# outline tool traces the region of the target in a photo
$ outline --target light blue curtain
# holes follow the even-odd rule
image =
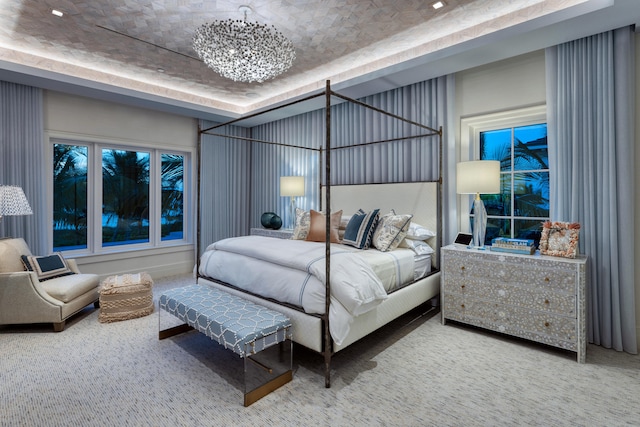
[[[43,105],[42,89],[6,82],[0,82],[0,185],[14,185],[22,187],[33,211],[33,215],[4,217],[0,223],[0,236],[23,237],[35,255],[46,255],[47,247],[46,176],[42,171],[48,170],[44,162],[45,155]]]
[[[224,238],[239,236],[248,234],[249,226],[251,183],[251,142],[235,139],[203,134],[201,138],[200,163],[200,254],[209,244]],[[247,137],[249,129],[233,126],[226,126],[212,131],[221,134]],[[201,129],[206,129],[216,124],[211,122],[200,122]]]
[[[332,184],[386,183],[391,182],[410,182],[434,180],[438,179],[439,145],[439,137],[420,138],[382,143],[369,146],[332,151]],[[348,146],[354,144],[386,140],[411,135],[427,134],[429,131],[353,103],[343,103],[333,107],[332,116],[332,144],[333,148]],[[366,104],[415,122],[437,129],[447,125],[443,108],[446,98],[446,77],[441,77],[366,97],[360,100]]]
[[[550,206],[552,220],[580,222],[580,251],[589,256],[588,323],[589,341],[605,347],[637,354],[635,313],[634,252],[634,100],[634,31],[630,28],[622,28],[549,48],[546,52],[548,127],[551,197]]]
[[[296,146],[288,147],[259,143],[254,143],[252,147],[252,185],[255,190],[251,196],[252,209],[250,222],[252,227],[260,227],[260,215],[265,212],[274,212],[282,218],[284,228],[290,228],[294,221],[290,209],[290,197],[281,197],[279,191],[279,180],[281,176],[305,176],[305,196],[295,198],[295,206],[306,210],[318,208],[319,192],[318,175],[319,171],[318,150],[323,144],[325,139],[325,117],[324,110],[317,110],[290,118],[277,121],[251,128],[253,138],[265,141]]]

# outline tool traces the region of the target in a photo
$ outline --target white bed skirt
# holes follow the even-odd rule
[[[373,309],[355,318],[349,333],[340,346],[333,343],[333,351],[336,352],[341,350],[407,312],[438,295],[440,291],[440,272],[437,272],[413,284],[394,292],[382,303]],[[300,311],[257,297],[200,277],[197,282],[216,287],[282,313],[290,318],[293,326],[293,341],[310,349],[322,353],[322,320],[318,317],[306,314]]]

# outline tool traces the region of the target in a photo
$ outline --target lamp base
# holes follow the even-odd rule
[[[474,247],[478,249],[484,248],[486,232],[487,216],[486,210],[483,201],[477,193],[474,203],[474,216],[473,235],[473,239]]]
[[[296,223],[296,208],[295,197],[291,195],[290,206],[290,214],[289,227],[287,228],[294,229],[295,229]]]

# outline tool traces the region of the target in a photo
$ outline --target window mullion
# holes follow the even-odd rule
[[[161,157],[158,150],[150,150],[151,159],[150,163],[149,196],[149,235],[150,243],[154,246],[158,245],[161,240],[160,237],[161,233],[160,226],[161,194],[161,184],[160,180],[161,168]]]
[[[94,151],[90,158],[90,171],[93,171],[89,174],[89,188],[94,189],[90,193],[89,197],[91,201],[89,204],[92,210],[90,230],[90,242],[89,246],[92,253],[97,253],[101,252],[102,246],[102,239],[103,195],[102,157],[102,145],[96,144],[89,148]]]

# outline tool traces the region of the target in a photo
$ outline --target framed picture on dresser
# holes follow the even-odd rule
[[[577,254],[579,237],[580,223],[556,222],[546,221],[543,225],[539,248],[542,255],[547,255],[564,257],[569,258],[575,258]]]

